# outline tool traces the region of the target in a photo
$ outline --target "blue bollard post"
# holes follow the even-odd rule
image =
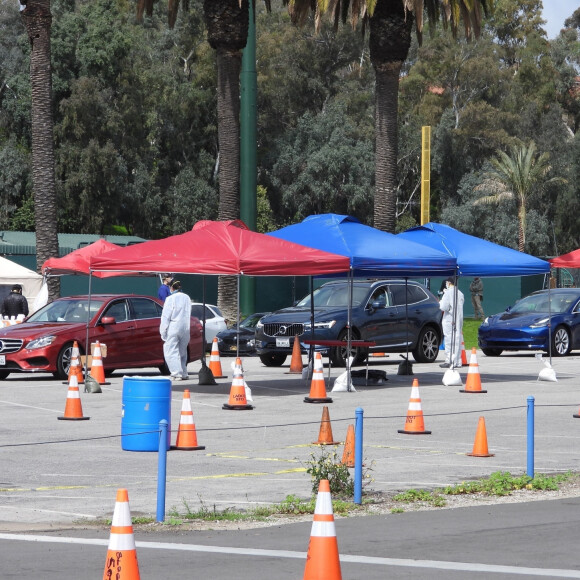
[[[532,478],[534,478],[534,403],[535,399],[532,395],[527,398],[527,475]]]
[[[158,456],[158,478],[157,501],[157,522],[163,522],[165,517],[166,482],[167,447],[167,442],[168,420],[162,419],[159,424],[160,428],[160,434]]]
[[[362,478],[363,450],[363,415],[364,411],[361,407],[357,407],[355,411],[355,463],[354,486],[354,504],[362,504]]]

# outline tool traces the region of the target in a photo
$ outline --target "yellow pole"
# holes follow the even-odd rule
[[[431,126],[422,126],[422,148],[421,171],[421,225],[430,222],[430,152],[431,130]]]

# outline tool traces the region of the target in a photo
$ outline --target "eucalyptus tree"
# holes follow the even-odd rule
[[[34,208],[35,218],[37,270],[49,257],[59,257],[57,223],[57,207],[55,177],[55,167],[52,102],[51,33],[52,16],[50,0],[23,0],[22,20],[25,26],[30,43],[31,124],[32,146],[32,177],[34,196]],[[49,281],[49,298],[53,299],[59,296],[60,286],[58,277],[51,277]]]
[[[532,141],[526,146],[512,147],[510,155],[503,151],[498,151],[496,157],[491,159],[492,170],[484,174],[482,182],[473,189],[477,192],[485,192],[489,194],[474,201],[474,205],[483,204],[499,204],[507,200],[515,202],[517,207],[518,223],[518,250],[524,253],[526,242],[526,217],[529,200],[532,195],[539,195],[550,184],[563,182],[563,178],[557,177],[547,178],[552,168],[549,162],[549,154],[545,152],[537,155],[536,144]]]
[[[311,9],[315,7],[318,22],[324,12],[328,12],[335,23],[347,21],[349,13],[351,25],[356,27],[362,20],[363,33],[368,27],[369,35],[370,59],[375,71],[376,79],[375,106],[375,173],[374,226],[382,230],[394,232],[396,215],[398,138],[397,125],[399,81],[402,67],[408,55],[411,44],[413,23],[417,37],[421,42],[425,13],[430,24],[435,25],[441,18],[444,26],[450,26],[455,37],[462,21],[466,38],[479,35],[483,11],[487,12],[493,5],[494,0],[335,0],[314,3],[310,0],[283,0],[288,5],[294,22],[304,22]]]

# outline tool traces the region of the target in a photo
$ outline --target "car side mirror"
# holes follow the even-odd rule
[[[384,303],[383,303],[380,301],[373,301],[371,305],[371,306],[373,310],[377,310],[383,307]]]
[[[115,318],[110,316],[105,316],[107,317],[103,317],[100,322],[103,325],[111,325],[116,324],[116,320]]]

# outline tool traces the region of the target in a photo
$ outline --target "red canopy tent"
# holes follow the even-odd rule
[[[46,276],[56,276],[70,274],[84,274],[89,275],[90,271],[90,262],[91,258],[111,251],[120,249],[120,246],[114,244],[103,239],[99,239],[93,243],[84,247],[78,249],[60,258],[50,258],[43,263],[42,270],[42,274]],[[122,275],[119,273],[95,272],[94,275],[100,278]]]
[[[90,259],[90,270],[95,274],[136,272],[140,273],[167,272],[194,274],[265,276],[320,275],[349,271],[349,257],[318,250],[252,231],[240,220],[226,221],[205,221],[197,222],[191,231],[159,240],[150,241],[116,250]]]
[[[569,253],[548,260],[552,267],[559,268],[580,268],[580,248]]]

